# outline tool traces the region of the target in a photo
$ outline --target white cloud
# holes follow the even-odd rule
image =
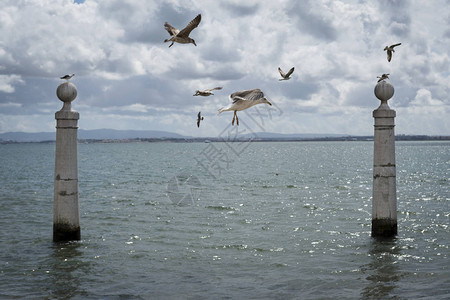
[[[429,123],[426,134],[450,134],[448,123],[444,122],[442,111],[448,112],[450,88],[450,65],[448,19],[450,9],[445,0],[435,1],[384,1],[379,2],[349,1],[194,1],[88,0],[78,4],[64,0],[49,1],[35,0],[23,1],[3,0],[0,15],[0,125],[0,132],[22,129],[26,131],[45,130],[49,122],[26,122],[24,113],[54,122],[52,110],[61,108],[55,92],[60,76],[70,72],[77,75],[71,80],[78,86],[78,96],[72,107],[80,112],[80,126],[85,129],[101,128],[166,130],[191,135],[217,135],[231,120],[228,115],[215,116],[217,109],[229,103],[228,95],[242,89],[261,88],[285,113],[271,120],[270,130],[286,133],[324,133],[373,134],[371,111],[379,105],[373,94],[377,76],[388,72],[397,93],[389,104],[397,110],[397,121],[416,118]],[[166,21],[180,29],[199,13],[203,14],[201,23],[191,34],[198,46],[177,44],[170,47],[162,41],[168,37],[163,25]],[[195,90],[220,86],[225,87],[208,98],[192,97]],[[279,82],[278,66],[287,69],[293,66],[295,70],[291,81]],[[201,130],[187,126],[200,109],[205,117]],[[389,64],[386,59],[385,45],[401,42]],[[397,131],[412,133],[403,123],[396,127]],[[423,103],[427,104],[425,114],[419,109]],[[19,117],[7,118],[8,113]]]
[[[412,102],[411,103],[412,106],[418,106],[422,107],[433,106],[443,106],[445,102],[435,99],[433,99],[432,94],[429,90],[425,89],[422,88],[417,91],[416,96]]]
[[[148,106],[142,104],[136,103],[131,105],[116,107],[108,107],[103,110],[106,111],[112,111],[116,110],[121,111],[127,112],[125,111],[134,112],[140,112],[144,113],[148,112],[149,109]]]
[[[8,103],[0,103],[0,108],[14,107],[18,108],[22,107],[22,104],[18,103],[6,102]]]
[[[14,85],[17,84],[21,84],[24,82],[23,81],[19,75],[0,75],[0,92],[9,93],[14,93],[15,89]]]

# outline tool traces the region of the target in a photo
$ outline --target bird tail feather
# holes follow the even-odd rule
[[[217,112],[217,114],[219,114],[225,111],[226,109],[226,107],[224,107],[220,108]]]

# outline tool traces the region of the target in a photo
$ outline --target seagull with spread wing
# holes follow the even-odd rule
[[[285,80],[289,80],[290,79],[290,75],[294,72],[294,67],[291,68],[286,74],[282,71],[280,67],[279,66],[278,70],[282,78],[283,79],[279,79],[279,81]]]
[[[171,38],[164,40],[164,42],[168,42],[170,41],[172,42],[169,47],[169,48],[176,42],[184,44],[192,43],[196,46],[195,40],[189,37],[190,32],[198,26],[201,20],[201,14],[199,14],[184,28],[181,31],[175,28],[166,22],[165,22],[164,26],[166,30],[167,30],[171,37]]]
[[[233,93],[229,97],[232,103],[226,107],[222,108],[218,110],[218,114],[219,114],[225,111],[234,111],[233,119],[231,124],[234,125],[235,118],[238,126],[239,122],[237,115],[237,111],[241,111],[261,103],[266,103],[272,105],[265,97],[263,92],[259,89],[252,89],[250,90],[245,90]]]
[[[215,95],[211,92],[214,90],[220,90],[223,88],[221,87],[215,87],[215,88],[204,90],[203,91],[197,90],[193,96],[206,96]]]
[[[200,127],[200,123],[204,118],[205,117],[201,116],[201,112],[198,112],[197,119],[197,126]]]
[[[394,44],[390,46],[386,46],[384,49],[384,51],[387,51],[387,58],[388,62],[390,62],[392,57],[392,53],[395,52],[394,47],[401,45],[401,43],[396,43],[398,44]]]

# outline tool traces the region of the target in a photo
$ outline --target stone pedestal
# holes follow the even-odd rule
[[[71,109],[71,103],[77,96],[76,86],[69,82],[65,82],[57,87],[57,95],[60,100],[64,102],[63,108],[54,114],[57,121],[56,131],[55,171],[54,184],[54,209],[53,232],[53,241],[56,242],[76,240],[80,240],[80,224],[78,194],[78,181],[77,136],[79,113]]]
[[[387,101],[394,95],[394,89],[392,85],[383,80],[376,85],[375,90],[375,95],[381,100],[381,104],[377,109],[373,111],[373,116],[375,120],[374,131],[374,153],[373,176],[372,222],[372,236],[377,237],[394,237],[397,233],[397,210],[396,187],[395,143],[394,129],[396,112],[389,107]]]

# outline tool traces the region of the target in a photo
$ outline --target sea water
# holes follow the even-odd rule
[[[371,214],[373,142],[257,142],[249,140],[235,143],[106,143],[78,144],[79,195],[82,241],[61,244],[52,242],[54,159],[54,144],[9,144],[0,146],[0,299],[361,299],[450,299],[449,247],[450,142],[396,142],[398,217],[398,237],[388,240],[378,240],[371,237]]]

